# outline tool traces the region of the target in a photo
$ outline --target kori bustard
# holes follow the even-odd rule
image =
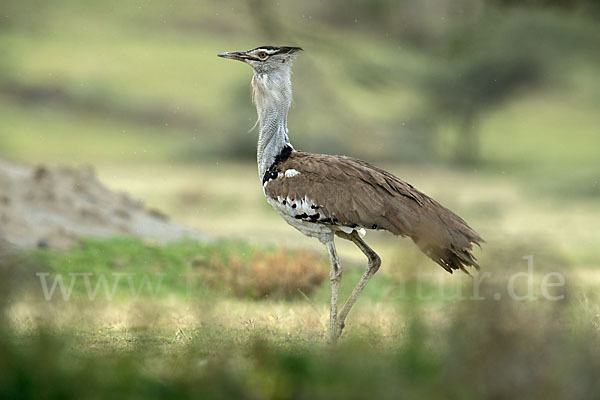
[[[302,49],[298,47],[263,46],[248,51],[220,53],[219,57],[242,61],[253,67],[252,96],[258,114],[259,134],[257,150],[258,171],[266,199],[286,222],[308,236],[317,238],[326,246],[330,261],[331,304],[330,313],[330,341],[335,342],[342,333],[347,315],[369,280],[379,270],[381,259],[363,240],[366,229],[386,230],[396,235],[410,237],[425,254],[449,272],[469,266],[479,268],[472,253],[472,244],[479,244],[485,241],[464,220],[412,186],[391,174],[360,160],[343,156],[313,154],[295,150],[288,139],[287,116],[292,100],[291,69],[293,60]],[[334,242],[335,236],[352,241],[368,257],[368,267],[342,307],[338,309],[338,292],[342,275],[342,270]]]

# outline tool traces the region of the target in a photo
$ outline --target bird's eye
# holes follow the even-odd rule
[[[265,59],[267,57],[267,53],[265,51],[262,51],[258,52],[257,56],[261,59]]]

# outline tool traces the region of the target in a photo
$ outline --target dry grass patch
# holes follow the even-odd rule
[[[328,274],[326,265],[321,258],[313,252],[305,250],[291,252],[283,248],[273,254],[262,250],[256,250],[248,260],[233,253],[227,261],[215,253],[208,262],[196,261],[191,263],[199,268],[200,275],[207,286],[214,288],[226,287],[230,289],[236,297],[242,298],[247,297],[259,299],[268,297],[281,299],[296,297],[302,292],[306,295],[312,294],[321,284]]]

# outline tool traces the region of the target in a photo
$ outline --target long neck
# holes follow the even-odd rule
[[[253,100],[257,108],[259,128],[259,136],[257,148],[257,157],[259,176],[261,180],[268,167],[272,165],[276,158],[286,146],[290,146],[287,130],[287,115],[292,99],[291,81],[289,69],[268,73],[255,73],[252,80],[252,88]]]

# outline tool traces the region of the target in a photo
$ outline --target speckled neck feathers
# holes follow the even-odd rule
[[[274,163],[275,159],[285,147],[292,147],[289,141],[287,126],[287,114],[292,102],[291,75],[290,67],[266,73],[255,72],[252,81],[252,97],[257,109],[259,128],[259,136],[257,150],[257,157],[259,176],[261,180],[268,168]]]

